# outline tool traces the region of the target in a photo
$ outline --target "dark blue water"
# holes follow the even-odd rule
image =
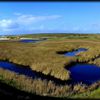
[[[36,72],[27,67],[23,66],[20,66],[10,62],[6,61],[0,61],[0,67],[11,71],[19,74],[25,75],[34,79],[34,78],[38,78],[43,80],[46,79],[48,81],[52,80],[54,83],[59,84],[65,84],[65,82],[60,80],[61,79],[54,78],[54,77],[49,75],[45,75],[40,72]]]
[[[79,49],[69,52],[68,52],[63,55],[68,56],[74,56],[79,53],[83,51],[87,51],[87,49],[83,48],[79,48]]]
[[[100,67],[96,66],[97,65],[85,64],[78,64],[74,65],[71,67],[69,69],[71,73],[71,79],[76,82],[82,82],[87,84],[91,84],[99,80],[100,80]]]
[[[22,39],[24,40],[20,40],[19,42],[30,43],[32,42],[33,43],[40,41],[41,40],[37,40],[29,39]]]
[[[25,68],[20,66],[18,66],[12,63],[4,61],[0,61],[0,67],[6,69],[7,69],[11,71],[13,71],[19,74],[23,74],[30,77],[35,78],[36,75],[35,74],[30,68],[26,68],[25,66]]]
[[[95,65],[87,64],[83,64],[79,63],[77,64],[76,64],[68,68],[68,69],[71,73],[71,76],[72,82],[76,82],[74,83],[78,82],[81,82],[87,84],[91,84],[95,82],[100,80],[100,67]],[[58,81],[53,78],[49,76],[47,76],[40,74],[40,75],[33,71],[31,69],[24,66],[24,68],[22,65],[22,67],[6,61],[0,61],[0,67],[6,69],[10,70],[11,71],[16,72],[16,73],[25,75],[29,77],[35,78],[39,78],[43,79],[52,80],[56,82],[56,81]]]

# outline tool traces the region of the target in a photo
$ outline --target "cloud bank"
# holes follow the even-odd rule
[[[51,21],[56,20],[62,17],[63,16],[57,15],[53,15],[45,16],[41,16],[27,15],[19,13],[14,13],[15,17],[11,19],[1,19],[0,22],[0,33],[3,34],[3,33],[6,34],[13,34],[14,33],[15,34],[19,32],[19,34],[23,33],[23,32],[27,33],[25,32],[31,32],[35,30],[43,30],[44,29],[44,25],[42,23],[42,25],[38,23],[46,21],[50,22]]]

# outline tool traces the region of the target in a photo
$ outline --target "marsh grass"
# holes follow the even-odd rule
[[[29,43],[28,44],[17,42],[0,42],[0,60],[6,60],[12,62],[16,64],[25,65],[22,67],[27,66],[28,66],[33,70],[37,72],[41,72],[43,74],[52,76],[61,80],[70,80],[70,71],[66,69],[71,66],[69,65],[72,63],[82,62],[86,62],[92,64],[100,65],[100,57],[99,59],[100,54],[100,50],[99,39],[98,41],[94,40],[87,41],[87,39],[81,40],[83,39],[68,39],[64,38],[62,39],[53,39],[42,42],[36,43],[35,44]],[[92,91],[96,89],[96,86],[90,86],[93,88],[88,88],[87,90],[87,86],[83,85],[85,86],[79,84],[74,86],[70,86],[66,84],[65,86],[57,86],[51,81],[47,82],[49,81],[38,79],[31,79],[27,78],[23,75],[18,75],[9,71],[9,72],[2,69],[2,71],[0,68],[0,80],[7,83],[8,84],[16,87],[25,91],[31,92],[35,94],[56,96],[68,96],[72,94],[82,93],[88,90],[88,91]],[[62,55],[57,53],[60,52],[67,52],[78,49],[79,48],[84,48],[89,49],[85,52],[81,52],[75,57],[65,57],[62,53]]]
[[[82,40],[75,42],[75,40],[70,41],[65,39],[66,40],[61,40],[57,41],[53,40],[52,41],[50,40],[39,43],[32,44],[32,43],[27,44],[23,43],[15,42],[4,42],[0,43],[0,59],[3,60],[9,60],[11,62],[22,65],[29,66],[30,66],[31,69],[36,71],[38,72],[42,72],[44,74],[53,76],[62,80],[66,80],[70,79],[70,72],[67,70],[65,70],[65,64],[67,68],[67,64],[68,65],[73,62],[86,62],[100,65],[99,60],[95,60],[96,57],[100,56],[100,48],[98,44],[88,43]],[[66,57],[63,55],[58,54],[57,52],[64,51],[68,52],[82,47],[83,48],[89,49],[85,52],[80,52],[77,57]],[[82,46],[81,44],[82,41]],[[94,58],[94,62],[93,60]]]

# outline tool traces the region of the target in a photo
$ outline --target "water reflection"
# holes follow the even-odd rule
[[[68,56],[74,56],[79,53],[85,51],[87,51],[87,49],[83,48],[79,48],[79,49],[69,52],[68,52],[63,55]]]

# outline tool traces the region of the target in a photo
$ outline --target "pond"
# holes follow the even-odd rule
[[[76,50],[69,52],[63,54],[66,56],[75,56],[79,53],[85,51],[86,51],[88,50],[84,48],[80,48]]]
[[[75,64],[68,68],[68,69],[71,73],[71,79],[73,83],[81,82],[87,84],[91,84],[99,80],[100,80],[100,67],[95,65],[82,63],[77,63]],[[69,52],[63,54],[66,56],[75,56],[79,53],[85,51],[86,51],[88,50],[84,48],[80,48],[76,50]]]
[[[32,42],[33,43],[40,41],[41,40],[37,40],[29,39],[21,39],[23,40],[19,40],[19,42],[30,43]]]
[[[47,40],[47,38],[44,38],[40,39],[36,39],[38,40],[34,39],[23,39],[19,40],[19,42],[30,43],[35,43],[41,41]]]
[[[71,78],[73,82],[81,82],[87,84],[91,84],[99,80],[100,80],[100,67],[95,65],[90,64],[86,64],[78,63],[74,65],[73,65],[67,69],[71,72]]]

